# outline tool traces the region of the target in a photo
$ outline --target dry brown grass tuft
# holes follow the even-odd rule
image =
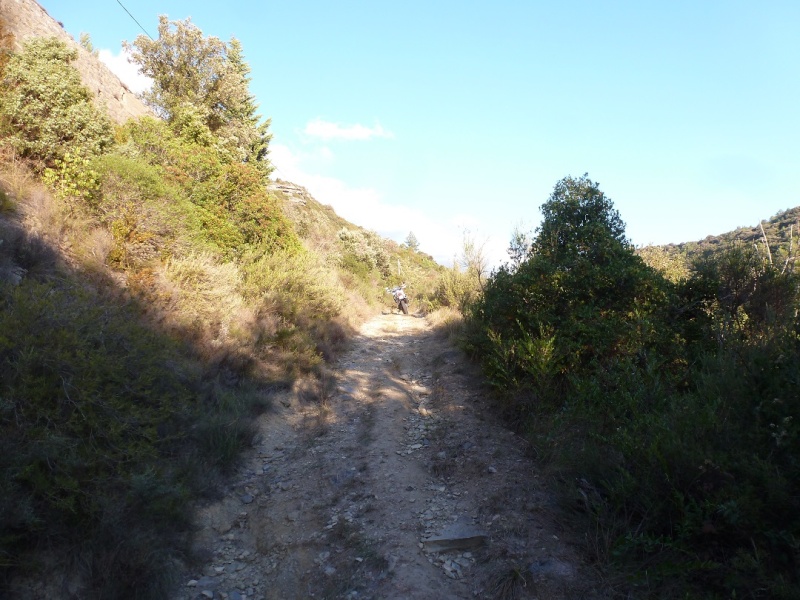
[[[513,566],[499,573],[495,578],[492,584],[492,596],[494,600],[516,600],[522,598],[524,591],[527,586],[527,581],[521,568],[517,566]]]
[[[451,340],[455,339],[463,332],[464,322],[462,313],[456,309],[448,307],[443,307],[433,311],[426,316],[427,319],[437,334]]]
[[[184,257],[173,257],[157,268],[153,282],[162,297],[166,302],[163,306],[166,318],[184,329],[198,332],[213,346],[220,346],[230,342],[231,329],[237,327],[237,322],[251,321],[252,317],[245,308],[245,301],[239,292],[242,278],[238,269],[233,263],[220,263],[210,254],[191,254]]]

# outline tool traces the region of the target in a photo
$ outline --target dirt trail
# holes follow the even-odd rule
[[[176,600],[215,598],[234,600],[317,598],[374,599],[553,598],[595,597],[587,578],[590,572],[579,565],[547,493],[540,487],[534,464],[525,456],[525,444],[491,416],[472,366],[420,317],[386,313],[366,323],[347,354],[337,364],[326,391],[312,403],[299,390],[278,399],[275,410],[264,416],[251,454],[225,499],[202,510],[199,546],[208,561],[188,574]]]

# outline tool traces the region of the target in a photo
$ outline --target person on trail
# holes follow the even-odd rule
[[[386,288],[387,292],[392,294],[394,302],[402,313],[406,315],[408,314],[408,299],[404,291],[406,284],[404,283],[393,288]]]

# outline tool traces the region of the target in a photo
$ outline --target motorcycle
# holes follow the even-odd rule
[[[401,310],[403,314],[408,315],[408,299],[404,291],[405,286],[407,285],[403,284],[392,288],[386,288],[386,292],[392,294],[393,299],[399,310]]]

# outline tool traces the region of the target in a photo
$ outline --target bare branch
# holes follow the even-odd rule
[[[763,227],[763,223],[760,222],[759,225],[760,226],[764,242],[766,248],[769,261],[769,264],[772,265],[773,263],[770,249],[769,247],[767,238]]]

